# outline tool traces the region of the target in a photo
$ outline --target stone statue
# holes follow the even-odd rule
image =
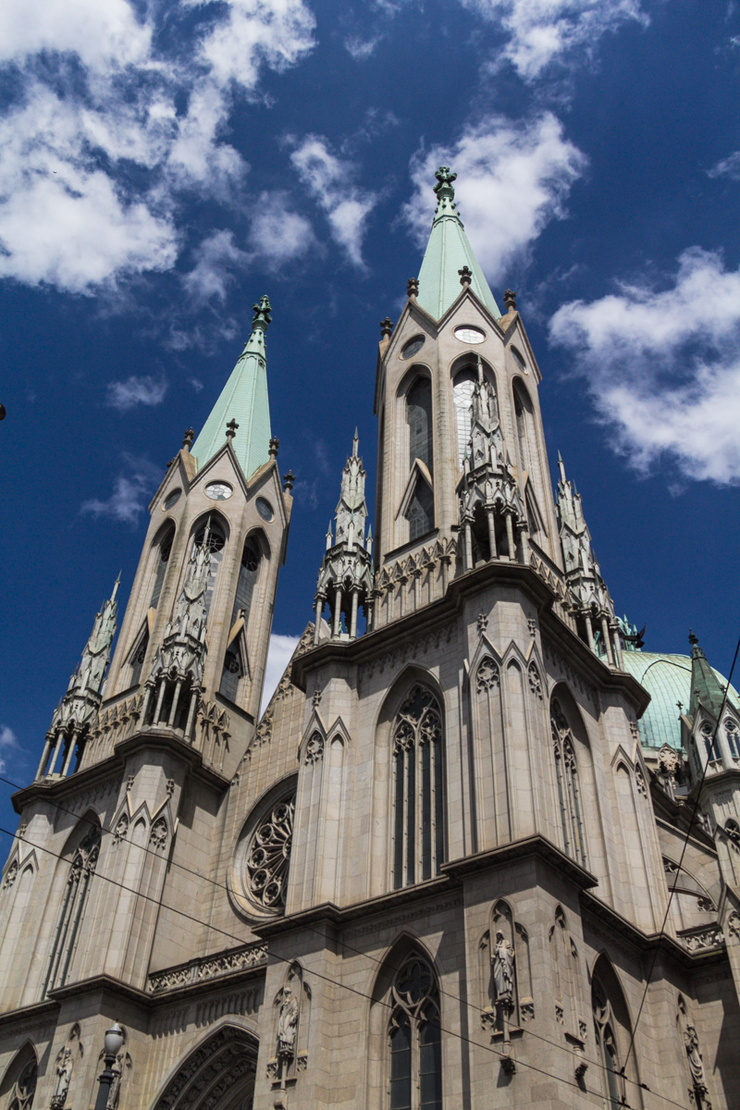
[[[705,1088],[705,1079],[702,1055],[700,1049],[699,1040],[697,1032],[693,1023],[690,1019],[686,1025],[684,1032],[685,1047],[692,1077],[695,1087]]]
[[[291,1056],[295,1055],[295,1045],[299,1012],[299,1006],[298,999],[287,986],[283,992],[278,1022],[278,1055]]]
[[[56,1082],[51,1101],[51,1110],[63,1110],[69,1089],[73,1067],[73,1055],[70,1046],[65,1046],[58,1054],[56,1060]]]
[[[496,935],[496,943],[493,961],[493,974],[496,993],[496,1002],[511,1005],[514,1000],[514,953],[511,946],[500,930]]]

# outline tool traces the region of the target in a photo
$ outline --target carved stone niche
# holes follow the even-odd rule
[[[501,898],[492,907],[489,927],[482,937],[479,946],[479,973],[482,1029],[490,1034],[492,1042],[501,1041],[505,1044],[513,1037],[521,1036],[524,1024],[534,1019],[535,1007],[532,991],[532,979],[528,932],[515,917],[511,905]]]
[[[283,1091],[296,1082],[299,1074],[307,1070],[309,1060],[308,1047],[310,1027],[311,989],[304,980],[302,966],[295,960],[287,969],[283,983],[273,1000],[274,1054],[268,1061],[266,1071],[272,1086]]]

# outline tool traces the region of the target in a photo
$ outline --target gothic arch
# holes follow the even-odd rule
[[[250,1030],[228,1021],[215,1030],[211,1030],[171,1072],[159,1094],[151,1105],[151,1110],[241,1110],[252,1103],[257,1063],[258,1040]]]
[[[50,945],[43,994],[50,988],[64,985],[69,979],[80,938],[86,935],[85,916],[90,904],[90,897],[98,862],[103,833],[100,817],[91,809],[76,825],[68,837],[57,864],[49,901],[54,910],[55,925]]]
[[[27,1039],[11,1060],[0,1083],[0,1107],[4,1110],[32,1110],[34,1099],[38,1070],[38,1061],[35,1049],[31,1041]]]
[[[386,1110],[389,1105],[388,1093],[393,1081],[393,1041],[397,1035],[408,1036],[408,1054],[410,1061],[411,1084],[415,1089],[413,1099],[418,1100],[420,1041],[424,1035],[422,1031],[426,1024],[433,1026],[432,1035],[438,1038],[426,1046],[427,1058],[436,1057],[434,1067],[439,1095],[438,1102],[428,1102],[429,1110],[441,1107],[442,1075],[440,1034],[444,1023],[442,1016],[443,1003],[439,971],[436,962],[424,944],[410,933],[404,931],[387,950],[376,973],[370,995],[365,1086],[368,1093],[368,1110]],[[415,994],[411,1006],[404,1006],[402,981],[400,997],[398,987],[406,974],[413,978]],[[420,1022],[413,1011],[428,1009]],[[416,1110],[419,1101],[412,1101],[411,1105]],[[406,1028],[398,1030],[405,1020]]]
[[[607,1110],[619,1110],[624,1099],[637,1109],[643,1105],[640,1089],[636,1054],[637,1046],[632,1044],[629,1061],[625,1061],[632,1041],[633,1024],[626,997],[617,973],[608,955],[603,951],[595,958],[590,975],[592,1016],[596,1048],[601,1066],[600,1077]],[[632,1081],[626,1085],[625,1079]]]
[[[559,815],[563,850],[585,868],[589,868],[589,859],[595,854],[594,849],[598,847],[598,855],[603,856],[603,841],[599,803],[595,783],[592,752],[589,736],[579,707],[565,683],[560,683],[553,689],[550,699],[551,751],[555,774],[555,808]],[[593,813],[595,819],[586,823],[586,813]]]

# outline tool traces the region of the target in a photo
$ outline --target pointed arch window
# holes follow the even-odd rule
[[[474,369],[468,367],[459,372],[454,378],[453,387],[453,401],[456,413],[457,437],[457,444],[459,463],[462,466],[471,436],[472,406],[472,399],[477,378]]]
[[[197,532],[194,539],[194,546],[201,546],[205,542],[210,554],[210,576],[206,592],[205,603],[206,615],[209,611],[218,572],[223,556],[223,552],[225,545],[225,534],[218,521],[213,521],[209,519]]]
[[[434,971],[422,956],[412,953],[401,966],[395,978],[391,993],[392,1010],[388,1028],[390,1059],[390,1110],[442,1110],[441,1033],[439,1002],[439,989]]]
[[[740,731],[735,721],[730,718],[725,721],[725,733],[730,754],[733,759],[740,760]]]
[[[32,1110],[38,1079],[38,1065],[35,1057],[27,1062],[13,1085],[7,1110]]]
[[[149,641],[149,633],[148,628],[145,628],[130,658],[131,672],[130,686],[138,685],[140,681]]]
[[[149,604],[149,608],[157,608],[171,555],[174,536],[174,528],[172,527],[166,531],[157,545],[154,581]]]
[[[700,731],[705,748],[706,754],[708,761],[717,761],[721,759],[719,749],[717,732],[711,722],[706,721],[700,726]]]
[[[592,983],[592,1008],[594,1023],[596,1046],[604,1071],[607,1105],[610,1110],[617,1110],[624,1105],[624,1081],[620,1073],[622,1066],[619,1055],[615,1020],[607,993],[600,979],[595,976]]]
[[[586,857],[580,795],[580,789],[574,739],[572,730],[565,717],[558,701],[554,699],[551,706],[551,730],[556,770],[557,787],[565,852],[583,866],[586,867]]]
[[[426,465],[431,475],[433,471],[432,420],[432,407],[431,384],[428,378],[421,377],[416,380],[407,393],[406,412],[409,429],[409,467],[413,466],[414,462],[417,458]]]
[[[76,950],[92,881],[96,871],[101,841],[101,826],[95,822],[89,830],[74,853],[68,875],[59,919],[56,930],[44,992],[64,985],[68,979],[71,963]]]
[[[415,685],[395,718],[393,732],[394,813],[393,880],[395,889],[428,879],[437,874],[444,857],[443,756],[443,724],[439,704],[431,691],[420,685]]]
[[[519,381],[515,381],[513,389],[516,425],[519,449],[520,463],[523,470],[531,471],[532,459],[532,449],[534,445],[534,419],[532,403],[527,390],[521,385]]]
[[[258,577],[262,553],[255,537],[248,537],[243,548],[236,593],[231,619],[231,626],[233,630],[242,616],[244,626],[234,637],[228,647],[225,655],[220,688],[220,692],[234,702],[236,699],[240,680],[246,672],[244,649],[242,641],[248,622],[255,588]]]
[[[409,540],[412,541],[432,531],[434,527],[434,498],[432,490],[424,479],[419,475],[415,485],[407,513],[407,517],[409,524]]]

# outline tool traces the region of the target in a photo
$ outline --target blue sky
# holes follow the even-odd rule
[[[298,475],[294,517],[273,632],[295,637],[309,619],[323,539],[354,427],[373,483],[376,430],[372,404],[379,320],[398,316],[408,278],[417,274],[433,208],[433,171],[442,160],[457,170],[458,209],[496,296],[513,287],[543,373],[541,393],[551,463],[560,449],[581,493],[599,560],[618,609],[646,630],[648,650],[686,651],[689,624],[695,627],[713,664],[727,673],[738,633],[740,426],[740,11],[735,3],[692,0],[265,0],[180,1],[6,0],[0,13],[0,397],[9,414],[0,427],[4,548],[0,759],[15,782],[31,778],[52,713],[119,568],[126,600],[145,531],[146,505],[188,426],[201,427],[249,332],[252,302],[267,291],[275,309],[267,339],[273,433],[281,439],[280,462]],[[9,789],[1,787],[0,806],[8,826]]]

